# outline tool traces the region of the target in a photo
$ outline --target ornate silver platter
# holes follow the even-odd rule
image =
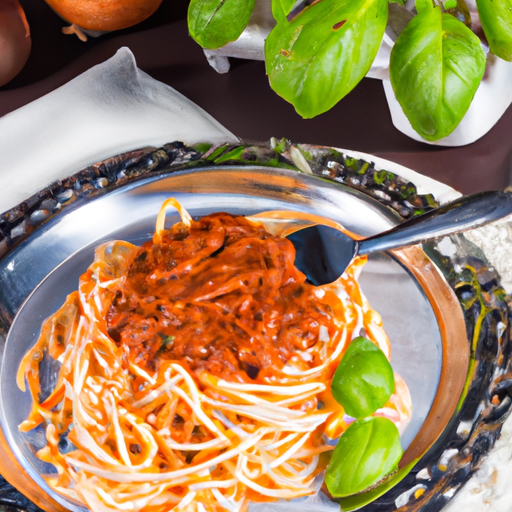
[[[79,506],[49,491],[40,474],[48,471],[33,454],[43,441],[39,432],[31,436],[19,434],[17,427],[28,411],[29,399],[15,387],[15,371],[23,354],[38,336],[41,322],[61,304],[91,260],[94,248],[101,241],[120,238],[140,244],[151,236],[159,205],[172,194],[195,216],[221,210],[246,214],[273,209],[294,209],[328,216],[365,237],[437,205],[434,196],[419,194],[415,185],[384,169],[378,169],[373,162],[351,157],[331,148],[292,144],[282,141],[271,145],[198,145],[190,148],[176,141],[161,148],[145,148],[108,159],[52,185],[0,217],[0,329],[4,334],[0,392],[2,437],[0,445],[0,471],[25,497],[5,482],[0,490],[0,502],[14,510],[82,510]],[[511,383],[509,363],[511,347],[507,298],[494,271],[488,267],[484,256],[462,236],[451,237],[448,255],[442,241],[377,256],[369,261],[361,278],[362,288],[372,304],[381,314],[393,348],[392,366],[404,377],[411,390],[415,416],[401,440],[406,450],[401,466],[416,461],[413,470],[384,495],[370,493],[339,504],[346,510],[365,505],[368,511],[439,511],[478,467],[483,456],[491,449],[509,412]]]

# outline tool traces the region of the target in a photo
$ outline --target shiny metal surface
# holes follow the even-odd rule
[[[239,214],[251,214],[267,210],[288,209],[323,215],[343,224],[346,228],[362,236],[367,237],[390,228],[397,223],[396,214],[368,196],[343,186],[291,171],[262,168],[217,168],[188,171],[142,180],[90,201],[77,202],[72,210],[54,218],[0,262],[0,280],[3,284],[0,300],[6,323],[12,323],[4,349],[0,385],[1,425],[6,439],[17,458],[34,481],[63,505],[74,510],[81,509],[49,490],[41,475],[50,469],[35,457],[35,450],[45,444],[42,434],[36,431],[26,435],[18,432],[18,425],[29,411],[30,398],[15,386],[15,372],[25,351],[36,341],[42,321],[61,305],[66,295],[77,287],[78,278],[92,260],[94,247],[104,240],[122,239],[141,244],[152,235],[157,212],[163,200],[171,196],[177,198],[194,217],[217,211],[226,211]],[[404,377],[410,389],[414,406],[413,418],[402,439],[405,448],[412,444],[429,414],[437,392],[443,369],[446,348],[439,325],[439,315],[452,312],[437,312],[423,286],[407,267],[388,255],[377,255],[368,262],[361,276],[361,285],[371,304],[381,314],[392,344],[392,362],[394,369]],[[51,387],[55,373],[51,366],[47,372],[47,384]],[[433,426],[440,431],[430,435],[429,444],[445,426]],[[179,216],[168,214],[168,223],[174,222]]]
[[[318,213],[344,223],[346,227],[367,236],[390,228],[395,224],[396,214],[363,194],[344,187],[291,171],[262,168],[233,168],[224,170],[203,169],[179,172],[169,176],[143,180],[91,201],[77,201],[72,211],[51,220],[26,241],[0,261],[1,303],[10,322],[21,304],[40,281],[58,265],[77,251],[90,244],[95,244],[125,231],[132,242],[150,237],[160,203],[170,195],[174,195],[194,215],[202,215],[227,208],[232,213],[250,214],[266,210],[287,208]]]
[[[344,272],[356,255],[365,255],[416,244],[444,236],[458,233],[481,226],[504,217],[512,213],[512,195],[505,192],[485,192],[463,197],[416,217],[412,218],[389,230],[364,239],[358,240],[336,229],[325,226],[312,226],[297,231],[289,237],[297,251],[296,266],[306,274],[311,282],[316,285],[323,285],[336,281]]]

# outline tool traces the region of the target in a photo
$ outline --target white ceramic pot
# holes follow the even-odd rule
[[[512,63],[503,60],[489,53],[487,59],[485,72],[482,80],[468,111],[460,123],[452,133],[446,137],[434,142],[427,141],[414,130],[397,100],[388,77],[383,79],[383,85],[394,126],[406,135],[413,139],[430,144],[441,146],[463,146],[474,142],[486,134],[498,121],[512,102]]]

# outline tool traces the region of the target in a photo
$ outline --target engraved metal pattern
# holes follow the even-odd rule
[[[363,509],[368,512],[391,512],[395,510],[411,512],[438,512],[476,470],[499,436],[503,423],[510,413],[512,401],[512,373],[509,359],[512,352],[509,299],[500,284],[498,275],[487,263],[483,254],[475,257],[475,250],[462,235],[451,238],[473,256],[443,256],[434,243],[424,244],[424,250],[441,270],[460,301],[465,317],[471,352],[471,363],[466,387],[459,411],[441,437],[405,478],[386,494]],[[237,165],[259,165],[285,168],[313,174],[325,179],[338,182],[363,192],[396,211],[404,219],[421,213],[438,205],[433,195],[419,195],[414,184],[385,169],[378,169],[373,162],[353,158],[334,149],[321,146],[292,144],[285,139],[265,145],[200,144],[189,147],[180,142],[172,142],[160,148],[149,147],[122,154],[93,165],[65,179],[54,183],[0,216],[0,259],[51,218],[72,207],[76,199],[102,195],[133,180],[195,167]],[[40,510],[0,477],[0,510],[33,512]],[[0,321],[0,338],[7,327]]]

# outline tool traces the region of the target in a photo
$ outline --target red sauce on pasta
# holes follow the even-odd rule
[[[318,343],[321,326],[331,335],[335,330],[334,311],[340,302],[336,294],[327,292],[320,300],[313,286],[305,282],[305,276],[294,267],[295,247],[286,239],[271,235],[262,227],[239,217],[217,213],[192,222],[190,228],[180,222],[163,233],[160,242],[147,242],[138,251],[130,268],[124,284],[118,291],[108,314],[108,330],[111,337],[126,347],[132,362],[154,369],[162,359],[171,359],[187,365],[193,371],[205,370],[209,373],[229,380],[254,381],[264,380],[268,370],[282,368],[297,351],[303,351]]]

